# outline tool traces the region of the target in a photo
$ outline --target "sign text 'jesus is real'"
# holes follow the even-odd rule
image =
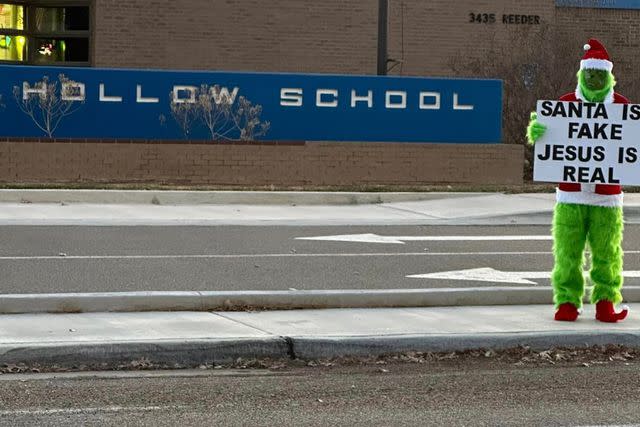
[[[565,102],[544,100],[538,101],[537,108],[538,121],[547,127],[545,134],[536,142],[534,156],[534,181],[598,184],[611,184],[636,185],[640,184],[640,104],[616,104]]]

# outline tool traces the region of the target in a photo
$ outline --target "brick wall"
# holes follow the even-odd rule
[[[518,145],[476,145],[353,143],[227,144],[64,142],[2,141],[0,145],[0,183],[133,183],[235,185],[260,186],[340,186],[363,185],[419,185],[439,183],[522,184],[523,147]]]
[[[519,52],[526,48],[523,43],[540,41],[536,38],[543,27],[550,29],[559,43],[546,43],[547,55],[554,56],[558,47],[571,42],[575,47],[574,56],[565,56],[568,69],[577,71],[582,53],[582,45],[590,38],[595,37],[604,42],[615,64],[614,72],[619,82],[618,88],[633,98],[640,98],[640,85],[633,83],[636,79],[634,71],[640,66],[640,56],[636,55],[640,43],[640,10],[575,8],[555,7],[555,0],[494,0],[490,1],[460,0],[453,2],[449,0],[402,0],[390,1],[389,22],[389,58],[402,60],[402,64],[392,69],[389,74],[400,75],[452,76],[451,61],[461,57],[475,58],[486,57],[487,52],[505,47],[507,51]],[[469,22],[471,14],[495,14],[495,23]],[[531,63],[546,61],[544,55],[525,59]],[[471,68],[457,75],[473,77],[478,75]],[[558,92],[570,91],[572,87],[558,88]],[[495,75],[496,78],[507,79],[507,75]],[[520,20],[522,16],[536,18],[532,19]]]
[[[121,67],[179,69],[274,71],[311,72],[376,73],[377,23],[377,0],[344,1],[340,0],[313,1],[309,0],[228,0],[222,1],[200,0],[166,1],[130,0],[96,0],[95,65],[101,67]]]
[[[403,66],[394,68],[390,74],[451,76],[450,60],[457,55],[465,55],[471,57],[480,57],[497,45],[512,44],[512,49],[519,49],[518,45],[513,45],[511,34],[540,27],[534,19],[532,24],[516,24],[515,16],[538,16],[541,23],[553,21],[556,11],[555,0],[493,0],[489,1],[463,0],[452,1],[448,0],[403,0],[390,2],[389,21],[389,58],[403,59]],[[495,22],[470,22],[470,13],[475,15],[494,14]],[[579,54],[582,44],[575,46]],[[504,15],[507,23],[503,22]]]
[[[582,40],[586,40],[590,37],[596,37],[603,41],[614,63],[613,71],[618,82],[616,89],[624,94],[635,102],[640,102],[640,85],[637,78],[637,71],[640,66],[640,58],[637,53],[640,45],[640,10],[619,10],[613,9],[599,10],[597,14],[590,9],[562,8],[556,15],[555,23],[562,37],[570,38],[577,37]],[[576,60],[576,69],[578,65]]]
[[[95,66],[182,69],[317,72],[376,74],[378,0],[328,0],[320,2],[315,0],[184,0],[179,2],[164,0],[95,0],[94,57]],[[538,22],[557,28],[561,36],[576,40],[576,58],[566,58],[576,63],[583,42],[590,37],[601,38],[614,54],[620,70],[629,70],[640,65],[640,58],[635,53],[640,42],[640,10],[557,8],[554,0],[389,0],[389,57],[403,60],[402,67],[396,66],[390,74],[437,76],[451,75],[449,60],[460,52],[470,56],[481,56],[497,45],[505,44],[515,51],[522,47],[512,43],[514,34],[529,30],[534,38]],[[469,22],[470,14],[495,14],[496,23]],[[538,16],[533,24],[522,24],[517,16]]]

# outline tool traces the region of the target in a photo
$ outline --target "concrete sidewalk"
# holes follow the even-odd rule
[[[200,204],[184,205],[69,203],[0,203],[0,225],[203,225],[401,225],[424,224],[455,224],[479,222],[515,223],[519,216],[538,218],[543,222],[548,222],[554,205],[554,194],[530,194],[508,195],[497,193],[475,193],[471,194],[449,193],[425,193],[430,197],[426,200],[387,203],[334,205],[326,204]],[[632,194],[628,199],[627,209],[637,209],[640,213],[640,195]]]
[[[249,312],[162,312],[128,313],[40,314],[0,315],[0,365],[17,363],[66,366],[127,363],[143,357],[153,363],[188,365],[230,363],[238,358],[317,359],[363,355],[369,356],[410,351],[444,352],[482,348],[497,349],[526,345],[538,350],[558,346],[575,346],[617,344],[640,346],[640,318],[637,314],[640,304],[632,304],[630,317],[618,324],[607,324],[595,321],[592,306],[587,306],[577,322],[554,322],[552,305],[405,308],[389,309],[338,309]]]
[[[125,203],[0,203],[0,225],[77,225],[100,226],[153,225],[475,225],[509,225],[550,224],[556,196],[551,193],[512,194],[488,193],[409,193],[406,197],[423,197],[419,200],[361,204],[345,203],[332,204],[322,200],[328,193],[316,193],[318,199],[312,200],[314,195],[304,194],[307,204],[283,203],[278,194],[273,193],[269,202],[250,204],[222,203],[204,203],[166,205]],[[627,223],[640,223],[640,193],[625,194],[625,219]]]
[[[158,205],[151,204],[83,203],[0,203],[0,225],[202,225],[382,225],[443,224],[499,217],[499,221],[519,215],[537,213],[550,213],[553,208],[553,194],[508,195],[497,193],[423,193],[425,200],[366,204],[320,204],[328,194],[316,193],[318,199],[312,204],[300,204],[292,203],[272,204],[268,203],[242,204],[229,203]],[[270,194],[277,200],[278,194]],[[308,199],[311,194],[304,194]]]

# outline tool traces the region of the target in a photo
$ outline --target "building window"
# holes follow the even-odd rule
[[[8,34],[0,34],[0,61],[16,61],[20,62],[25,60],[26,56],[26,38],[21,33],[24,28],[24,7],[21,5],[0,3],[0,31],[4,32],[8,30]]]
[[[71,65],[86,66],[90,65],[90,8],[88,0],[67,1],[69,0],[52,1],[40,0],[8,3],[0,3],[0,63],[7,63],[46,65]]]
[[[0,61],[16,61],[20,62],[26,60],[26,37],[19,35],[0,35]]]
[[[22,5],[18,5],[6,4],[0,3],[0,28],[7,29],[11,29],[20,30],[24,29],[24,8]]]

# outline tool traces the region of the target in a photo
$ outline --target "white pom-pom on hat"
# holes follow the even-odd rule
[[[591,46],[589,44],[585,44],[583,47],[584,50],[587,51],[591,49]]]

